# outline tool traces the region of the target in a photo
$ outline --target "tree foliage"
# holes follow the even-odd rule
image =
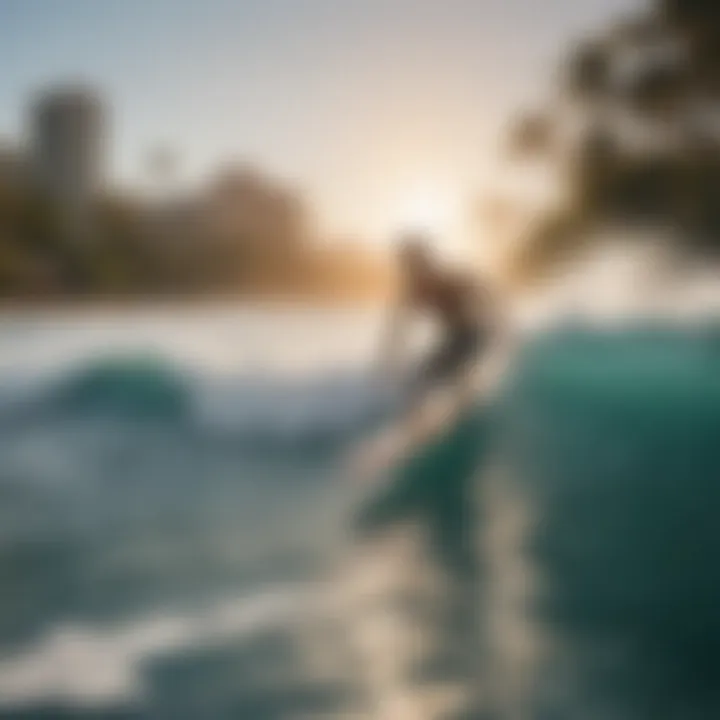
[[[331,252],[321,246],[304,199],[291,188],[255,170],[234,166],[223,171],[203,192],[188,200],[156,201],[110,194],[98,197],[86,215],[87,230],[79,235],[66,221],[62,209],[16,178],[0,176],[0,296],[128,295],[212,293],[343,293],[351,288],[361,294],[372,285],[368,278],[377,266],[356,249],[349,253],[342,244]],[[338,283],[330,280],[335,277],[344,279]]]
[[[534,247],[521,249],[518,261],[527,270],[528,263],[540,267],[573,247],[567,231],[571,227],[579,240],[589,227],[607,223],[670,227],[688,246],[720,250],[720,5],[716,0],[658,0],[646,14],[615,25],[577,46],[567,60],[561,90],[568,103],[547,117],[549,127],[542,135],[562,136],[563,114],[569,107],[583,118],[583,130],[571,139],[560,140],[554,160],[563,170],[568,198],[564,221],[560,221],[556,210],[538,223],[528,242]],[[526,157],[534,157],[538,145],[533,116],[528,118],[515,146]]]

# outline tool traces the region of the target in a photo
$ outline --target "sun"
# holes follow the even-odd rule
[[[446,238],[454,232],[459,219],[457,200],[450,190],[428,184],[415,187],[405,193],[400,200],[394,225],[399,232],[409,231],[422,233],[439,239]]]

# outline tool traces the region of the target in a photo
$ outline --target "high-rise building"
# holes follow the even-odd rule
[[[35,181],[42,192],[64,210],[68,218],[81,223],[88,216],[91,203],[103,183],[105,146],[105,115],[102,101],[93,91],[83,88],[69,88],[63,87],[41,93],[32,109],[32,158]]]

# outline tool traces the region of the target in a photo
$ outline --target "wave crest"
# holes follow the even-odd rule
[[[261,450],[279,446],[307,448],[337,444],[355,438],[360,433],[375,426],[390,415],[396,395],[391,389],[378,387],[366,373],[339,373],[295,380],[269,375],[243,375],[220,377],[187,371],[162,358],[136,356],[105,358],[88,363],[45,382],[33,382],[21,396],[3,404],[2,417],[13,424],[22,419],[31,422],[87,420],[107,420],[115,422],[149,422],[192,429],[206,436],[226,439]]]

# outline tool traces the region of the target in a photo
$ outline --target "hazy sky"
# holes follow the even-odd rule
[[[486,181],[492,170],[492,152],[502,121],[549,88],[551,74],[568,41],[637,3],[632,0],[0,0],[0,137],[21,135],[28,92],[48,82],[79,77],[98,84],[113,107],[111,176],[125,182],[140,182],[147,177],[145,161],[149,149],[164,144],[178,150],[181,177],[193,182],[226,160],[249,160],[301,186],[315,204],[325,225],[335,230],[381,235],[392,231],[426,197],[437,206],[459,204]]]

